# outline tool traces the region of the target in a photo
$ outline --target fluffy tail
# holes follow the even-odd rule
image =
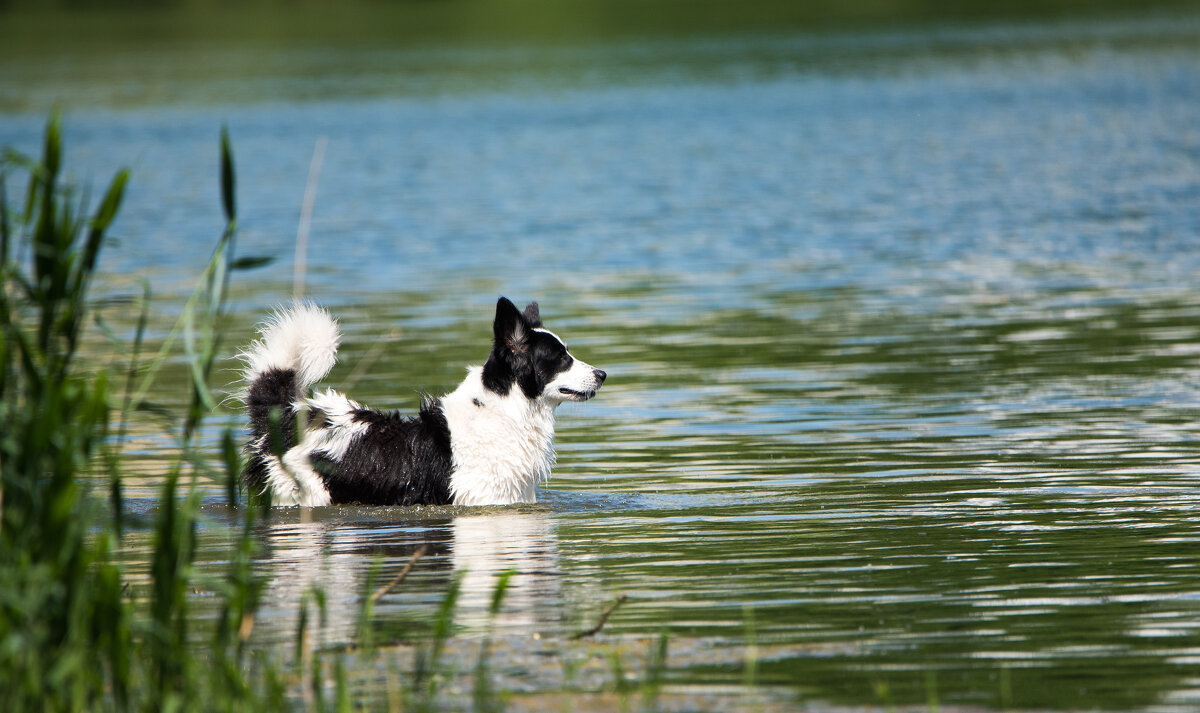
[[[300,303],[288,309],[277,311],[259,330],[262,339],[254,342],[241,356],[246,365],[244,377],[251,392],[257,379],[273,371],[293,371],[297,389],[304,391],[325,376],[335,364],[340,335],[336,322],[324,309],[308,303]]]
[[[251,459],[245,476],[250,487],[260,490],[264,488],[272,452],[281,445],[283,452],[294,446],[296,405],[307,393],[309,388],[327,374],[335,363],[340,337],[336,322],[326,311],[314,305],[303,303],[275,313],[260,329],[261,338],[250,345],[241,357],[246,366],[243,373],[245,384],[244,398],[250,421],[251,437],[248,447]],[[283,443],[269,444],[273,429]]]

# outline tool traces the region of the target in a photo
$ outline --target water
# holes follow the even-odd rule
[[[279,258],[236,282],[229,353],[268,308],[289,298],[296,222],[314,142],[329,138],[309,242],[307,290],[342,318],[345,358],[329,381],[376,407],[414,409],[422,392],[447,392],[486,353],[495,296],[540,300],[546,324],[610,376],[596,401],[559,409],[559,466],[536,506],[476,510],[335,508],[282,515],[262,531],[269,590],[255,634],[262,646],[290,647],[301,592],[318,583],[330,596],[322,643],[350,642],[370,569],[379,562],[379,582],[393,577],[421,544],[431,548],[404,584],[380,600],[375,623],[381,639],[407,641],[424,633],[451,576],[465,577],[451,659],[470,672],[496,573],[517,570],[497,631],[497,678],[518,707],[563,708],[612,710],[612,672],[598,645],[636,669],[663,630],[670,639],[662,706],[673,709],[889,708],[1193,710],[1200,701],[1200,447],[1195,436],[1200,345],[1200,23],[1187,16],[1143,21],[917,29],[891,33],[650,41],[549,49],[318,53],[268,56],[242,79],[198,71],[150,93],[145,77],[86,81],[43,67],[37,87],[17,91],[31,66],[1,75],[0,140],[34,150],[49,96],[67,96],[66,153],[76,175],[100,178],[131,159],[134,176],[107,260],[109,292],[125,294],[145,278],[162,300],[151,338],[162,338],[220,230],[216,135],[228,121],[238,162],[241,253]],[[131,495],[151,497],[172,442],[146,427],[130,447]],[[201,559],[216,572],[225,554],[227,514],[213,485]],[[569,642],[626,594],[594,644]],[[187,396],[170,378],[153,399],[170,407]],[[143,576],[148,543],[133,536],[127,557]],[[192,56],[161,49],[160,74]]]

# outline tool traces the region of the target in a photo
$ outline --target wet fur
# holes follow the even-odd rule
[[[245,402],[250,424],[246,486],[253,491],[268,496],[274,504],[315,506],[342,503],[401,505],[444,504],[486,505],[536,502],[536,486],[549,475],[553,463],[554,411],[564,401],[588,401],[605,380],[605,373],[573,358],[560,338],[543,328],[536,302],[521,312],[506,298],[499,298],[494,319],[492,349],[484,366],[469,368],[467,378],[452,393],[426,401],[414,417],[370,409],[333,390],[307,395],[310,388],[333,368],[340,339],[335,321],[324,310],[305,303],[275,314],[260,330],[262,337],[244,352]]]

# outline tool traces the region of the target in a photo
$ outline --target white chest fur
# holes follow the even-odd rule
[[[555,405],[543,399],[529,400],[515,386],[510,394],[502,396],[485,389],[482,383],[482,368],[472,367],[465,381],[453,392],[442,398],[441,404],[450,429],[453,464],[450,491],[454,504],[466,505],[535,503],[537,484],[548,477],[554,463],[554,429]]]

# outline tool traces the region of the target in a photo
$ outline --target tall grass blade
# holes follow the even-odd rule
[[[463,572],[456,572],[450,581],[433,623],[432,641],[416,653],[413,687],[428,706],[433,703],[437,693],[437,675],[445,645],[450,636],[453,625],[453,617],[461,590]]]
[[[489,665],[491,650],[491,642],[494,632],[495,620],[501,609],[512,578],[515,574],[515,570],[510,569],[501,573],[497,578],[490,603],[487,630],[480,646],[480,651],[475,670],[473,694],[473,710],[477,713],[486,713],[500,709],[498,700],[492,685],[489,670]]]
[[[12,231],[7,198],[7,174],[0,170],[0,270],[5,269],[9,260]],[[0,299],[4,299],[4,295],[0,293]]]
[[[63,272],[65,259],[64,251],[60,249],[63,243],[70,240],[70,236],[62,235],[62,229],[68,226],[60,224],[58,195],[56,191],[56,185],[61,149],[58,114],[49,119],[44,142],[41,171],[31,176],[28,214],[32,215],[35,204],[39,206],[32,239],[33,261],[33,288],[40,301],[41,314],[38,344],[43,353],[49,352],[52,325],[56,315],[60,296],[56,276]]]
[[[298,302],[303,298],[306,272],[307,246],[313,208],[315,201],[318,180],[328,139],[322,136],[317,139],[311,161],[302,204],[296,242],[293,276],[293,300]]]
[[[489,628],[494,624],[494,620],[502,608],[503,602],[509,588],[512,577],[516,574],[515,570],[509,569],[504,571],[497,577],[489,607]]]
[[[758,669],[758,650],[756,617],[753,605],[748,604],[743,606],[743,615],[745,635],[745,654],[743,670],[743,688],[749,691],[753,691],[757,685]]]
[[[233,223],[236,219],[235,178],[234,164],[227,125],[223,126],[221,132],[221,186],[222,204],[227,222]]]
[[[651,644],[648,654],[645,673],[641,687],[642,697],[642,710],[649,713],[658,709],[658,701],[667,669],[667,661],[669,637],[667,631],[663,629],[655,642]]]
[[[115,175],[93,217],[82,260],[79,267],[79,275],[83,277],[90,276],[94,271],[96,261],[104,234],[112,224],[123,198],[125,189],[129,178],[129,172],[126,168]]]

